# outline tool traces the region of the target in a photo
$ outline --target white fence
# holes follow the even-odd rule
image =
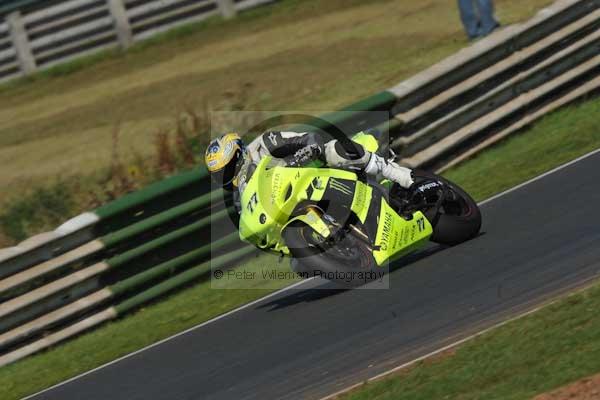
[[[132,44],[179,25],[202,20],[215,15],[231,18],[239,11],[275,1],[273,0],[71,0],[25,14],[17,12],[8,15],[4,21],[0,21],[0,82],[24,75],[88,54],[112,47],[126,48]]]

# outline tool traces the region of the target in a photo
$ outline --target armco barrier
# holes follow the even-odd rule
[[[400,114],[412,109],[457,85],[469,79],[474,75],[505,59],[518,51],[539,41],[568,24],[581,18],[598,8],[598,1],[565,0],[559,1],[541,11],[530,20],[525,23],[508,26],[426,70],[390,89],[398,100],[393,110],[394,114]]]
[[[0,254],[0,278],[16,273],[33,265],[57,256],[96,237],[130,225],[163,211],[203,195],[209,191],[210,183],[206,171],[198,169],[175,176],[150,186],[143,190],[129,194],[118,200],[101,207],[94,211],[76,217],[62,225],[53,232],[39,235],[39,240],[30,239],[13,248],[4,251],[5,255]]]
[[[253,248],[247,246],[217,258],[208,263],[204,263],[189,269],[146,290],[113,307],[108,308],[60,330],[54,332],[40,339],[6,354],[0,357],[0,367],[13,362],[78,334],[95,326],[124,314],[147,302],[155,299],[171,291],[196,280],[209,273],[211,269],[225,267],[255,252]]]
[[[118,245],[133,242],[136,237],[147,237],[153,230],[169,224],[173,224],[181,218],[187,218],[206,209],[210,201],[210,194],[206,194],[150,217],[89,242],[47,261],[14,274],[0,281],[0,300],[6,297],[6,292],[11,292],[13,296],[21,291],[31,289],[31,286],[24,287],[31,281],[40,280],[46,275],[59,272],[74,264],[105,250],[110,249]],[[210,216],[206,216],[202,219],[207,227]],[[221,211],[213,215],[213,219],[218,217],[225,212]],[[24,290],[19,290],[22,286]]]
[[[597,51],[597,34],[600,23],[598,11],[600,4],[599,0],[577,1],[556,1],[526,23],[508,27],[462,51],[390,90],[399,97],[397,104],[393,109],[396,115],[391,129],[392,147],[401,156],[403,163],[411,167],[438,168],[500,131],[507,129],[558,99],[568,95],[597,75],[594,58]],[[593,88],[579,95],[593,92]]]
[[[157,281],[173,275],[178,271],[197,264],[206,259],[206,248],[203,247],[165,262],[79,299],[71,303],[0,335],[0,350],[13,343],[22,340],[64,320],[79,315],[89,309],[142,287],[150,282]],[[169,286],[161,286],[162,289],[147,291],[125,304],[130,306],[119,305],[122,314],[126,309],[133,308],[132,301],[141,304],[147,299],[152,299],[157,297],[173,284]],[[189,273],[170,282],[178,282],[182,285],[187,283],[196,276]],[[233,252],[235,258],[237,253],[246,256],[255,250],[249,246],[243,246],[239,253]],[[197,268],[199,275],[209,273],[209,269],[206,264],[201,268]],[[213,266],[217,268],[216,263],[214,259]],[[152,293],[155,297],[150,297]]]
[[[156,251],[183,239],[186,244],[186,249],[177,249],[186,254],[190,252],[201,252],[205,260],[220,250],[239,243],[238,235],[233,233],[203,245],[196,250],[196,239],[201,231],[206,229],[209,224],[205,221],[201,220],[143,245],[79,270],[73,273],[32,290],[22,295],[3,302],[0,308],[0,332],[5,331],[65,304],[102,287],[101,276],[119,268],[131,268],[141,257],[145,256],[150,252]]]
[[[180,25],[199,21],[219,15],[227,19],[235,16],[237,12],[273,2],[274,0],[123,0],[73,0],[55,1],[25,0],[18,2],[10,2],[6,5],[0,4],[0,82],[32,73],[82,56],[117,47],[125,49],[135,43]]]
[[[212,266],[227,268],[254,250],[240,245],[235,232],[225,230],[215,233],[232,211],[213,199],[221,197],[222,193],[209,193],[209,181],[205,171],[196,170],[170,178],[71,220],[55,231],[25,242],[6,252],[0,263],[0,325],[0,365],[12,362],[120,315],[196,279],[206,279],[209,270],[208,253],[222,248],[226,254],[212,257]],[[413,166],[440,167],[469,156],[562,105],[598,91],[600,84],[600,0],[559,0],[526,23],[505,28],[395,87],[348,106],[342,110],[302,124],[332,132],[335,126],[349,133],[378,125],[389,132],[392,148],[402,156],[402,162]],[[389,111],[390,121],[381,120],[381,112],[373,119],[370,111]]]

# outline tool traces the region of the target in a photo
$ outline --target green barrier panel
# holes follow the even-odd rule
[[[99,253],[120,243],[123,243],[129,240],[128,247],[130,248],[136,245],[130,240],[143,233],[161,227],[162,225],[191,213],[207,208],[210,204],[210,200],[211,194],[207,194],[185,203],[115,232],[101,237],[98,241],[90,242],[71,251],[73,255],[69,256],[70,252],[61,258],[57,258],[55,263],[51,267],[47,265],[45,268],[36,267],[28,271],[28,275],[27,279],[7,286],[1,286],[2,298],[12,297],[20,294],[27,290],[24,286],[29,284],[31,289],[34,281],[37,286],[46,283],[48,275],[59,273],[75,263],[85,263],[93,256],[97,257]],[[225,215],[216,213],[213,216],[213,222]],[[6,295],[7,290],[11,290],[13,294]],[[203,220],[210,222],[210,217],[207,217]],[[128,249],[118,249],[123,251]]]
[[[72,251],[73,255],[67,254],[61,258],[56,258],[52,265],[42,265],[28,271],[27,280],[15,281],[9,286],[5,283],[0,289],[3,298],[13,297],[33,288],[47,283],[47,277],[65,270],[76,263],[88,265],[90,260],[98,257],[101,252],[118,244],[127,242],[129,248],[120,248],[121,255],[113,257],[109,260],[109,264],[117,263],[121,260],[128,261],[145,253],[184,236],[197,229],[208,228],[212,222],[220,224],[230,211],[234,213],[233,209],[226,209],[207,216],[196,222],[194,226],[190,229],[188,225],[168,233],[159,232],[160,236],[140,247],[138,239],[137,244],[132,241],[140,234],[161,227],[168,222],[199,210],[207,208],[210,202],[210,193],[169,210],[103,237],[96,241],[91,242]],[[211,239],[205,236],[198,237],[198,241],[206,242]],[[29,284],[29,289],[24,286]]]
[[[211,186],[208,174],[204,168],[199,168],[164,179],[138,191],[128,194],[93,211],[100,219],[95,228],[95,233],[100,236],[123,228],[127,226],[210,192]]]
[[[396,103],[396,98],[390,91],[384,91],[364,99],[343,108],[339,111],[329,113],[314,119],[309,119],[306,123],[302,123],[292,128],[292,130],[301,130],[320,129],[331,133],[334,126],[347,133],[351,134],[364,129],[369,128],[384,122],[384,120],[389,120],[390,116],[386,113],[385,117],[379,114],[372,117],[367,114],[373,111],[390,111]]]
[[[391,119],[390,121],[380,124],[375,127],[375,130],[381,132],[383,140],[387,140],[387,143],[381,140],[380,141],[380,146],[379,150],[382,154],[386,155],[390,147],[392,138],[401,129],[403,125],[402,121],[395,119]]]
[[[383,91],[376,94],[356,102],[346,107],[342,108],[341,112],[342,111],[389,111],[393,106],[396,102],[396,98],[394,94],[388,91]]]
[[[110,258],[107,262],[111,267],[116,267],[131,261],[136,258],[160,247],[198,231],[203,230],[209,227],[212,221],[218,220],[226,217],[231,210],[225,209],[211,216],[208,216],[194,223],[160,237],[140,246]]]
[[[238,235],[234,233],[214,243],[203,246],[198,249],[165,262],[108,287],[114,296],[119,296],[126,292],[131,291],[147,283],[172,274],[181,269],[193,263],[197,263],[206,258],[212,249],[224,247],[239,241]]]
[[[147,302],[155,299],[179,287],[187,284],[194,280],[206,275],[210,273],[211,267],[216,268],[221,268],[246,256],[257,250],[251,246],[247,246],[222,256],[216,258],[211,261],[200,264],[156,285],[149,289],[122,302],[114,307],[118,315],[123,314]]]
[[[404,124],[400,120],[394,119],[390,119],[392,120],[387,121],[376,126],[375,127],[374,129],[380,132],[385,135],[386,134],[388,134],[390,138],[392,137],[395,132],[401,128]]]
[[[106,218],[122,212],[133,207],[144,203],[177,189],[184,187],[201,180],[207,178],[208,174],[206,169],[196,169],[191,171],[185,172],[175,176],[167,178],[159,182],[152,184],[145,188],[135,192],[126,195],[118,199],[96,209],[95,212],[100,218]]]
[[[148,231],[177,218],[203,208],[209,208],[212,195],[217,195],[218,191],[213,194],[208,193],[173,208],[167,210],[161,213],[141,221],[133,225],[124,228],[116,232],[103,236],[100,240],[104,243],[106,247],[110,247],[142,233]]]

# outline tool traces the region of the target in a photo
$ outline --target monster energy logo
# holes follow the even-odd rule
[[[332,178],[331,180],[330,178],[330,186],[331,188],[340,192],[347,195],[352,195],[352,191],[349,186],[336,180]]]

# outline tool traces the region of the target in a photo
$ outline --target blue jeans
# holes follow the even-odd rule
[[[461,18],[466,31],[469,38],[473,39],[484,36],[490,33],[500,25],[494,16],[494,8],[492,0],[458,0]]]

